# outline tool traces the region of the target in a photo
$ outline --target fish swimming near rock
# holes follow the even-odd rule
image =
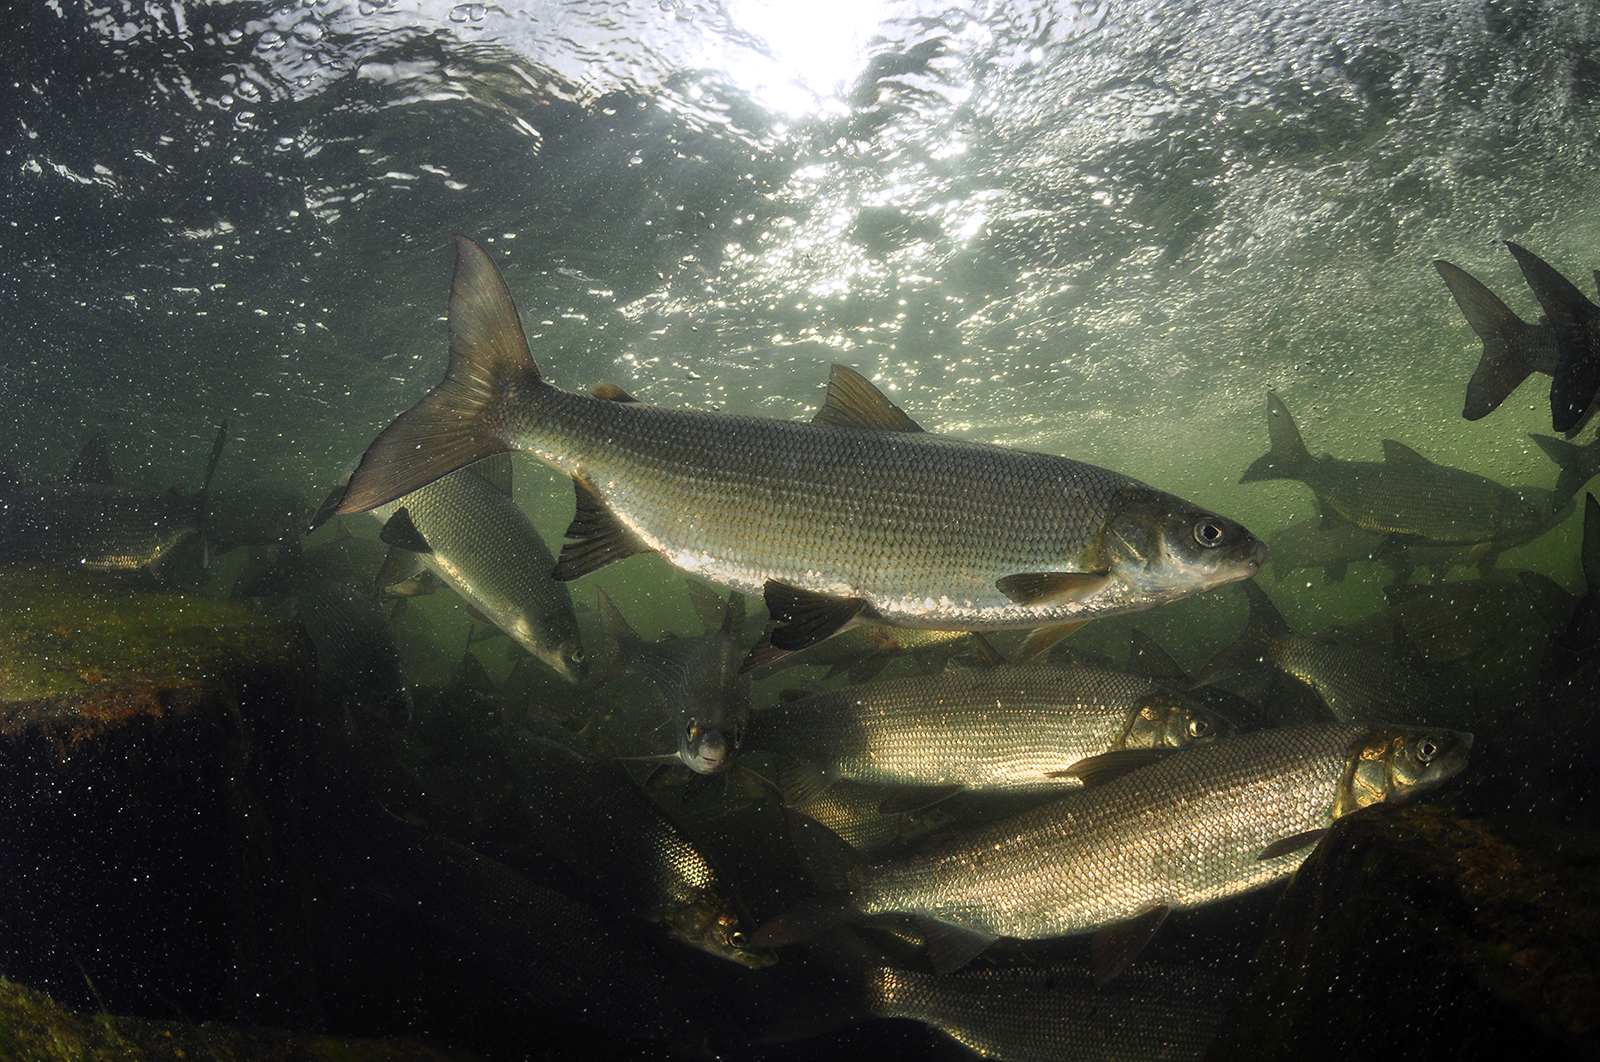
[[[1526,543],[1552,526],[1550,492],[1532,488],[1509,488],[1477,474],[1435,463],[1397,441],[1383,440],[1384,462],[1347,461],[1330,456],[1312,457],[1285,403],[1269,391],[1267,412],[1271,449],[1251,465],[1240,479],[1240,483],[1292,478],[1306,484],[1315,495],[1324,520],[1343,521],[1370,532],[1451,545],[1489,543],[1502,547]]]
[[[208,495],[227,435],[226,421],[216,436],[202,487],[192,494],[175,489],[158,492],[137,490],[115,485],[104,433],[97,433],[78,455],[65,478],[29,483],[10,471],[0,472],[0,562],[68,566],[99,571],[147,572],[167,581],[198,582],[207,560],[202,534]]]
[[[770,640],[779,651],[801,650],[854,623],[967,631],[1064,625],[1147,608],[1253,576],[1265,559],[1265,545],[1233,521],[1116,472],[1070,460],[925,432],[855,371],[835,366],[825,404],[810,424],[656,406],[633,400],[613,384],[582,395],[552,387],[535,367],[504,280],[478,245],[460,237],[450,308],[450,362],[444,381],[379,435],[354,474],[340,512],[374,509],[476,460],[516,447],[574,479],[578,508],[554,574],[572,580],[636,553],[651,552],[715,584],[764,598],[775,623]]]
[[[1375,728],[1339,724],[1258,731],[1179,751],[1138,750],[1107,754],[1082,769],[1089,788],[1014,817],[949,836],[910,855],[878,861],[862,858],[816,823],[791,813],[791,832],[806,868],[830,895],[802,904],[758,929],[751,943],[773,946],[808,937],[849,918],[892,913],[916,916],[928,926],[928,958],[940,972],[959,968],[999,937],[1037,939],[1093,932],[1092,951],[1097,981],[1105,983],[1126,967],[1170,911],[1196,907],[1264,887],[1291,874],[1334,820],[1367,805],[1410,798],[1451,778],[1465,766],[1472,736],[1447,730]]]
[[[1019,790],[1076,787],[1082,782],[1069,772],[1078,762],[1118,748],[1177,748],[1212,740],[1233,731],[1229,721],[1145,677],[1107,669],[1036,664],[917,677],[841,688],[760,710],[751,720],[750,745],[794,757],[813,769],[811,784],[789,794],[794,801],[806,799],[816,788],[844,779],[925,792],[928,803],[959,790]]]
[[[391,560],[379,574],[380,587],[404,583],[425,568],[437,574],[487,622],[501,630],[570,683],[579,683],[587,677],[587,664],[575,610],[566,585],[550,577],[556,559],[512,495],[510,454],[501,454],[447,475],[372,511],[385,526],[381,538],[392,547]]]
[[[744,599],[734,592],[725,604],[702,585],[690,582],[689,588],[707,630],[698,638],[672,637],[648,644],[630,626],[604,591],[600,591],[600,609],[618,649],[619,664],[645,675],[659,690],[676,731],[679,761],[700,775],[722,774],[734,764],[751,711],[751,678],[739,670],[746,651],[743,643]],[[701,596],[711,596],[711,602],[698,601]]]

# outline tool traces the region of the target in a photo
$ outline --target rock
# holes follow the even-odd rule
[[[182,1062],[199,1059],[230,1059],[234,1062],[472,1062],[467,1054],[427,1047],[409,1039],[375,1040],[347,1039],[292,1033],[270,1028],[238,1028],[153,1021],[100,1014],[88,1017],[64,1008],[45,995],[0,978],[0,1062],[121,1062]]]
[[[282,1023],[306,1016],[315,1000],[304,960],[309,938],[299,836],[300,777],[312,719],[314,662],[303,636],[276,621],[207,598],[151,589],[146,583],[87,573],[15,570],[0,572],[0,822],[0,970],[66,1001],[158,1016]]]
[[[1208,1057],[1217,1060],[1261,1059],[1444,1058],[1600,1058],[1600,835],[1526,818],[1467,820],[1436,806],[1393,807],[1380,804],[1339,822],[1298,872],[1273,913],[1248,986],[1231,1010]]]

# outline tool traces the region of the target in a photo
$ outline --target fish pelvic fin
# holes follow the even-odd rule
[[[775,580],[768,580],[764,585],[764,599],[774,624],[766,634],[771,646],[787,652],[799,651],[822,641],[850,625],[866,605],[866,601],[858,598],[833,596],[792,586]]]
[[[604,499],[590,486],[582,480],[574,479],[576,502],[574,518],[566,532],[567,541],[562,547],[558,561],[551,574],[554,579],[561,582],[572,581],[612,563],[640,553],[653,551],[632,530],[621,523],[606,505]]]
[[[1273,392],[1268,392],[1268,421],[1270,444],[1269,452],[1252,463],[1240,479],[1240,483],[1274,479],[1299,478],[1313,460],[1285,403]]]
[[[1517,340],[1529,327],[1496,296],[1477,280],[1449,262],[1437,260],[1433,263],[1467,321],[1482,342],[1483,348],[1479,363],[1468,384],[1463,411],[1463,418],[1473,421],[1480,419],[1496,408],[1532,373],[1544,368],[1518,356]]]
[[[449,306],[449,363],[444,380],[409,410],[388,426],[370,446],[353,475],[338,512],[343,515],[367,511],[419,488],[456,469],[510,449],[504,439],[506,414],[511,407],[528,402],[545,385],[531,356],[512,298],[500,273],[479,245],[458,235],[456,268]]]

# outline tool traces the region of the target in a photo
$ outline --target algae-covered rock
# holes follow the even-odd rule
[[[89,573],[16,570],[0,572],[0,822],[0,970],[82,1007],[92,1005],[91,981],[111,1009],[150,1012],[155,991],[169,1002],[159,1016],[286,1022],[303,1013],[312,997],[302,963],[307,935],[298,836],[299,778],[308,741],[314,662],[302,636],[276,621],[203,597],[155,590],[140,582]]]
[[[1209,1058],[1314,1060],[1388,1056],[1410,1058],[1600,1057],[1600,835],[1521,818],[1466,820],[1440,808],[1375,806],[1339,822],[1302,867],[1274,911],[1248,987],[1228,1015]]]
[[[434,1049],[410,1040],[341,1039],[262,1028],[238,1028],[153,1021],[107,1015],[85,1016],[64,1008],[45,995],[0,978],[0,1062],[191,1062],[195,1060],[228,1060],[232,1062],[471,1062],[471,1057],[458,1051]]]

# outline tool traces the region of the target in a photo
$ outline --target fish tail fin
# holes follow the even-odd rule
[[[1241,477],[1240,482],[1300,477],[1304,468],[1313,460],[1286,405],[1274,392],[1268,392],[1268,416],[1269,436],[1271,445],[1268,453],[1254,462]]]
[[[1577,493],[1589,479],[1600,473],[1600,443],[1579,445],[1558,438],[1530,433],[1530,438],[1559,466],[1558,478],[1553,490],[1552,512],[1560,511]]]
[[[1464,316],[1483,344],[1483,353],[1467,388],[1463,417],[1468,420],[1478,420],[1493,410],[1520,385],[1536,368],[1516,355],[1517,347],[1514,341],[1528,326],[1485,286],[1461,269],[1443,260],[1436,260],[1434,264]]]
[[[524,401],[546,386],[531,356],[511,296],[498,270],[477,243],[458,235],[456,268],[449,306],[449,363],[444,380],[409,410],[399,416],[371,444],[352,477],[338,512],[343,515],[367,511],[419,488],[463,466],[510,449],[504,438],[507,408],[517,399]]]
[[[1598,309],[1571,282],[1541,258],[1519,245],[1508,242],[1507,246],[1516,258],[1526,280],[1556,331],[1563,352],[1552,378],[1550,397],[1553,429],[1565,433],[1580,428],[1600,382],[1600,357],[1594,353],[1589,329]]]

